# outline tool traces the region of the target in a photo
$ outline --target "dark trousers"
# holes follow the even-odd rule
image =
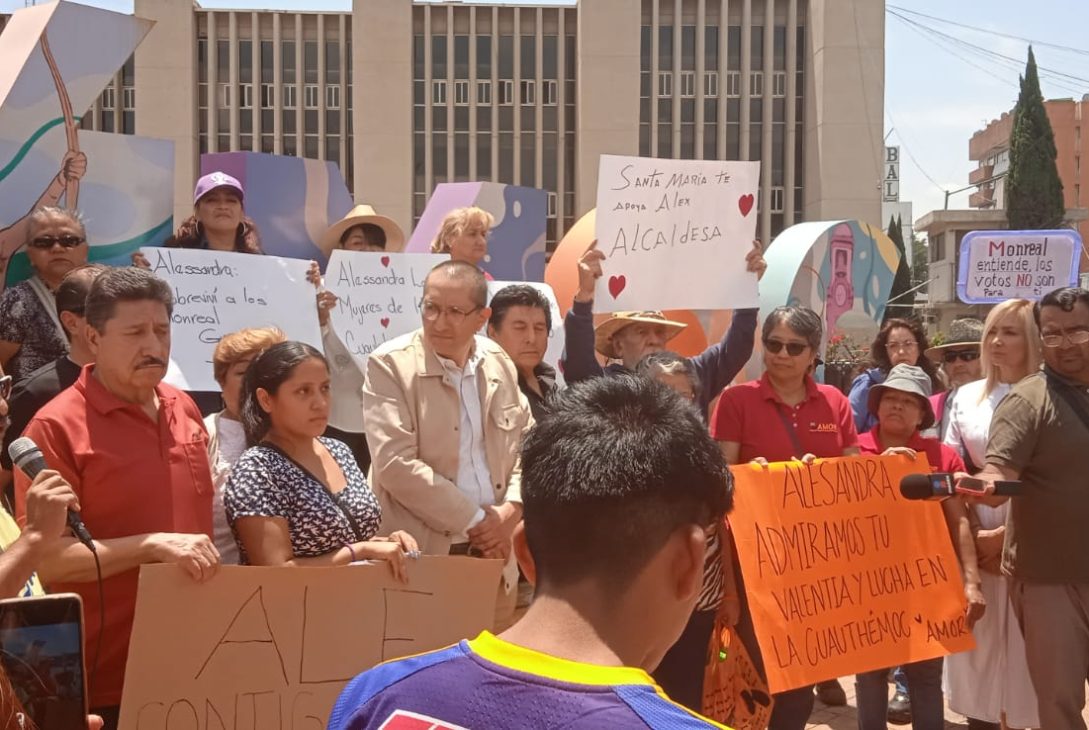
[[[667,651],[658,667],[653,673],[653,677],[671,699],[696,712],[701,712],[704,674],[709,644],[714,628],[716,611],[694,611],[677,642]]]
[[[968,730],[1001,730],[1001,725],[998,723],[993,723],[975,719],[967,718],[967,724]]]
[[[942,730],[944,726],[944,701],[942,687],[943,657],[911,663],[902,666],[910,694],[912,707],[912,726],[914,730]],[[888,691],[888,669],[882,669],[856,675],[856,697],[858,717],[859,730],[883,730],[887,729]]]
[[[795,689],[773,694],[774,705],[769,724],[769,730],[804,730],[813,708],[815,699],[813,684]],[[751,615],[738,570],[738,590],[741,603],[741,615],[735,631],[748,652],[757,672],[766,679],[766,673],[760,648],[757,642]]]
[[[106,707],[92,708],[89,713],[102,717],[105,722],[102,730],[117,730],[119,723],[119,718],[120,706],[110,706]]]

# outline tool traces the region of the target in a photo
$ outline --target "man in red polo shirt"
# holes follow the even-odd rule
[[[85,314],[96,362],[85,367],[76,383],[40,410],[24,432],[40,446],[47,463],[71,484],[81,504],[81,517],[95,541],[102,569],[104,605],[99,600],[95,563],[91,552],[74,538],[64,538],[42,561],[38,575],[50,590],[80,593],[84,604],[90,704],[105,719],[107,729],[116,726],[135,605],[139,565],[146,563],[176,563],[198,581],[213,576],[220,560],[211,538],[212,476],[207,454],[207,436],[198,410],[186,394],[162,382],[169,358],[172,299],[170,287],[145,269],[120,267],[100,274],[89,291]],[[25,521],[28,479],[16,470],[16,510],[19,521]],[[101,656],[96,655],[102,622]]]

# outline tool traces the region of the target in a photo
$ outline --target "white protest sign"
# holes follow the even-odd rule
[[[548,344],[543,361],[556,370],[556,383],[561,387],[564,383],[559,363],[562,358],[564,349],[564,336],[563,319],[553,289],[548,284],[537,282],[510,282],[488,281],[488,288],[489,305],[497,292],[508,286],[517,285],[525,285],[530,286],[539,291],[549,302],[551,314],[551,327]]]
[[[422,323],[420,311],[425,278],[433,267],[449,259],[449,254],[419,254],[352,252],[337,249],[330,257],[324,280],[325,288],[338,296],[338,303],[331,312],[332,325],[351,354],[363,363],[372,352],[385,342],[420,328]]]
[[[756,196],[759,185],[759,163],[655,159],[603,155],[600,159],[596,221],[598,248],[606,255],[595,298],[595,311],[683,309],[728,309],[758,306],[757,275],[746,270],[745,256],[750,252],[756,229]]]
[[[195,391],[220,391],[213,374],[212,357],[215,346],[224,335],[246,328],[277,326],[289,339],[305,342],[321,350],[322,346],[316,306],[316,290],[306,279],[309,261],[241,253],[169,248],[141,248],[152,272],[170,284],[174,298],[171,356],[166,382],[183,389]]]
[[[1027,231],[972,231],[962,238],[957,285],[958,298],[965,303],[998,303],[1011,298],[1038,299],[1049,291],[1065,286],[1078,286],[1078,256],[1083,247],[1080,235],[1075,230],[1031,230]]]

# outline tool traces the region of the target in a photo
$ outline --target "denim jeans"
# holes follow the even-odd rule
[[[939,658],[903,665],[912,704],[912,726],[914,730],[944,730],[944,699],[942,689],[943,658]],[[858,713],[858,726],[860,730],[883,730],[887,729],[888,687],[887,683],[888,669],[884,669],[856,675],[856,698]]]
[[[893,676],[896,692],[909,697],[909,691],[907,685],[906,675],[904,671],[903,667],[896,667],[894,671]]]

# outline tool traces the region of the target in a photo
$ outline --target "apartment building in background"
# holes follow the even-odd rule
[[[766,243],[787,226],[806,220],[858,218],[880,227],[884,77],[884,0],[591,0],[547,5],[397,0],[354,0],[352,12],[208,9],[181,0],[135,0],[135,14],[157,21],[154,29],[84,118],[84,127],[171,139],[176,145],[175,217],[188,216],[201,153],[246,150],[330,160],[338,164],[357,202],[369,203],[410,230],[438,183],[482,180],[538,187],[548,192],[548,239],[551,247],[595,202],[600,154],[761,161],[758,234]]]

